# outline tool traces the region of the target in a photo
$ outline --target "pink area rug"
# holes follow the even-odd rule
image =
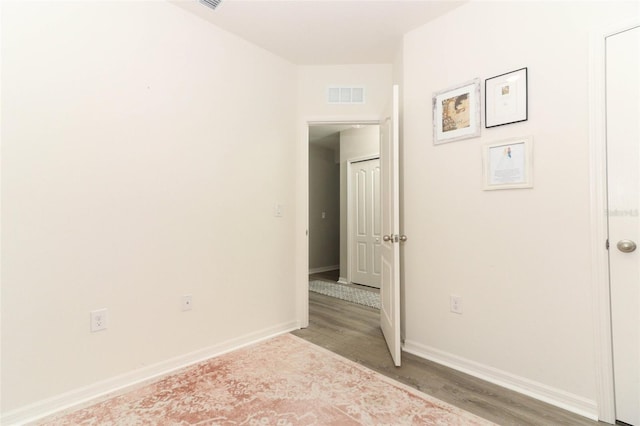
[[[159,381],[77,411],[46,419],[38,424],[46,425],[284,425],[488,425],[494,424],[472,414],[438,400],[294,336],[287,334],[212,359],[184,369]]]

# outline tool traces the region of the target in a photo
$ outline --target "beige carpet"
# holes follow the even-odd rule
[[[492,423],[426,395],[290,334],[286,334],[189,367],[157,382],[80,410],[46,419],[38,424],[51,425],[279,425],[286,426],[313,425],[491,425]]]

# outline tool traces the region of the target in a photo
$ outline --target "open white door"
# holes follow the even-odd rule
[[[385,120],[381,123],[380,154],[382,184],[381,211],[383,242],[381,246],[381,320],[381,327],[395,365],[400,367],[401,361],[400,315],[400,294],[399,245],[400,241],[399,232],[399,111],[399,87],[394,85],[391,105],[384,114]]]
[[[640,241],[640,126],[638,122],[640,111],[640,25],[632,29],[610,36],[606,41],[606,79],[608,208],[610,284],[616,419],[630,425],[640,425],[640,251],[636,248]]]

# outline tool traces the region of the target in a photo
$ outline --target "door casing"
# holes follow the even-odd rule
[[[306,328],[309,324],[309,302],[308,298],[309,286],[308,278],[309,268],[309,240],[308,236],[309,224],[309,127],[316,125],[378,125],[382,122],[379,116],[316,116],[304,118],[300,123],[298,133],[300,142],[296,150],[296,159],[297,163],[296,174],[297,178],[296,193],[297,197],[296,208],[295,243],[296,247],[295,274],[296,292],[295,299],[297,322],[299,328]]]

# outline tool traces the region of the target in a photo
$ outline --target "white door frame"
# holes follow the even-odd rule
[[[297,164],[296,171],[296,224],[295,243],[296,247],[295,268],[294,268],[296,288],[295,303],[297,320],[299,328],[306,328],[309,324],[309,285],[308,281],[309,267],[308,261],[309,255],[309,241],[308,237],[309,217],[309,127],[315,125],[333,125],[337,124],[352,125],[378,125],[382,122],[379,116],[322,116],[318,117],[307,117],[302,119],[298,126],[299,143],[296,150],[296,160]]]
[[[352,188],[352,178],[351,176],[353,163],[357,163],[381,158],[378,149],[378,155],[370,155],[351,159],[347,161],[347,183],[346,181],[347,188],[347,282],[352,284],[352,272],[351,272],[353,257],[353,251],[352,249],[354,240],[353,231],[353,222],[354,218],[353,213],[354,209],[353,205]]]
[[[598,420],[614,424],[616,419],[613,371],[613,353],[611,328],[610,293],[608,252],[605,245],[608,237],[607,220],[606,124],[605,47],[606,38],[640,25],[640,19],[634,19],[594,31],[591,33],[590,47],[589,94],[590,142],[590,150],[591,246],[592,283],[596,373]]]

